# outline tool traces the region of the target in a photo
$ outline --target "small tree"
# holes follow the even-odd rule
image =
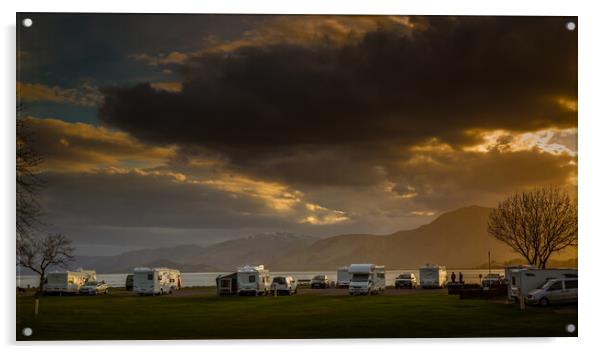
[[[488,224],[488,233],[497,239],[507,244],[515,251],[520,254],[530,263],[544,269],[551,255],[568,247],[577,245],[578,224],[577,219],[577,204],[573,202],[566,192],[562,192],[557,188],[541,188],[526,192],[514,194],[502,202],[490,214]]]
[[[43,238],[39,238],[31,237],[21,238],[17,240],[17,265],[27,268],[38,274],[40,279],[38,293],[41,294],[44,290],[44,282],[46,273],[49,267],[54,266],[66,266],[73,258],[74,249],[71,244],[71,240],[60,233],[55,235],[48,235]]]

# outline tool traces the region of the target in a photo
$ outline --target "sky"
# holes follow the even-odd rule
[[[19,27],[17,49],[17,93],[23,116],[35,137],[35,149],[45,157],[39,171],[46,185],[40,197],[48,230],[70,236],[81,255],[110,255],[129,250],[187,244],[204,245],[259,233],[281,231],[321,237],[358,233],[385,234],[426,224],[443,212],[470,205],[494,206],[510,194],[541,186],[557,186],[577,196],[577,30],[567,31],[566,22],[576,18],[540,17],[169,15],[87,14],[19,14],[34,19],[32,28]]]

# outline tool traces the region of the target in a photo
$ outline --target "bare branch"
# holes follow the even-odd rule
[[[578,224],[577,219],[577,206],[566,193],[562,193],[558,188],[553,187],[549,188],[540,188],[528,192],[512,195],[497,206],[490,215],[488,223],[488,233],[497,239],[505,243],[522,256],[531,264],[544,268],[551,255],[568,247],[577,245]]]

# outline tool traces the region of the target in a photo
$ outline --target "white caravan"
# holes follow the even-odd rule
[[[238,288],[238,295],[266,295],[270,293],[271,281],[269,271],[263,265],[253,266],[246,265],[246,266],[238,268],[237,274]]]
[[[143,295],[143,294],[150,295],[163,294],[170,293],[181,288],[181,274],[179,270],[164,268],[152,268],[142,267],[134,269],[133,290],[136,293]]]
[[[541,286],[548,281],[552,279],[577,278],[578,273],[576,269],[568,268],[542,269],[532,268],[527,268],[509,269],[508,288],[508,299],[513,300],[519,300],[521,296],[526,296],[531,291]]]
[[[350,279],[349,266],[345,266],[343,267],[339,267],[337,270],[336,288],[347,288],[349,287]]]
[[[349,295],[366,295],[384,293],[386,285],[385,278],[385,266],[376,266],[373,264],[351,264],[349,267],[348,272],[350,276],[349,289]]]
[[[84,286],[87,281],[96,281],[96,272],[92,270],[84,270],[80,269],[77,271],[53,272],[48,274],[44,281],[44,292],[48,293],[69,294],[77,294],[82,286]]]
[[[419,276],[420,286],[423,288],[441,288],[445,287],[447,280],[447,272],[445,266],[441,266],[434,264],[427,264],[419,269]]]

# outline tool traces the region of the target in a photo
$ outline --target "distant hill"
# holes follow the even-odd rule
[[[488,217],[492,209],[478,206],[470,206],[442,214],[432,222],[412,230],[401,231],[388,235],[342,235],[319,240],[307,248],[279,258],[271,265],[272,269],[285,270],[314,269],[312,270],[329,269],[352,263],[373,263],[386,265],[388,269],[415,268],[427,263],[435,263],[452,267],[464,267],[471,268],[488,262],[488,251],[491,251],[492,259],[505,260],[520,258],[518,254],[514,253],[508,246],[488,235],[486,230]]]
[[[487,252],[491,251],[492,261],[502,264],[508,261],[522,258],[504,244],[488,235],[486,229],[490,208],[471,206],[444,213],[430,223],[411,230],[399,231],[389,235],[372,235],[366,234],[340,235],[322,239],[279,232],[261,234],[223,242],[205,247],[190,245],[127,252],[116,256],[90,257],[77,257],[71,268],[79,267],[93,269],[100,273],[127,272],[138,266],[167,266],[190,272],[219,271],[230,271],[246,264],[263,264],[272,270],[317,270],[334,269],[339,266],[354,263],[373,263],[386,265],[390,269],[416,268],[426,263],[436,263],[450,267],[473,268],[488,264]],[[564,264],[568,258],[576,259],[576,251],[570,251],[555,257],[551,264]]]
[[[270,264],[276,256],[282,253],[287,254],[307,247],[318,239],[312,237],[279,232],[265,233],[219,243],[206,247],[195,245],[182,245],[173,247],[132,251],[114,256],[77,256],[69,268],[95,269],[99,273],[115,273],[130,272],[135,267],[145,266],[154,267],[162,266],[175,268],[189,272],[227,271],[246,264]]]

